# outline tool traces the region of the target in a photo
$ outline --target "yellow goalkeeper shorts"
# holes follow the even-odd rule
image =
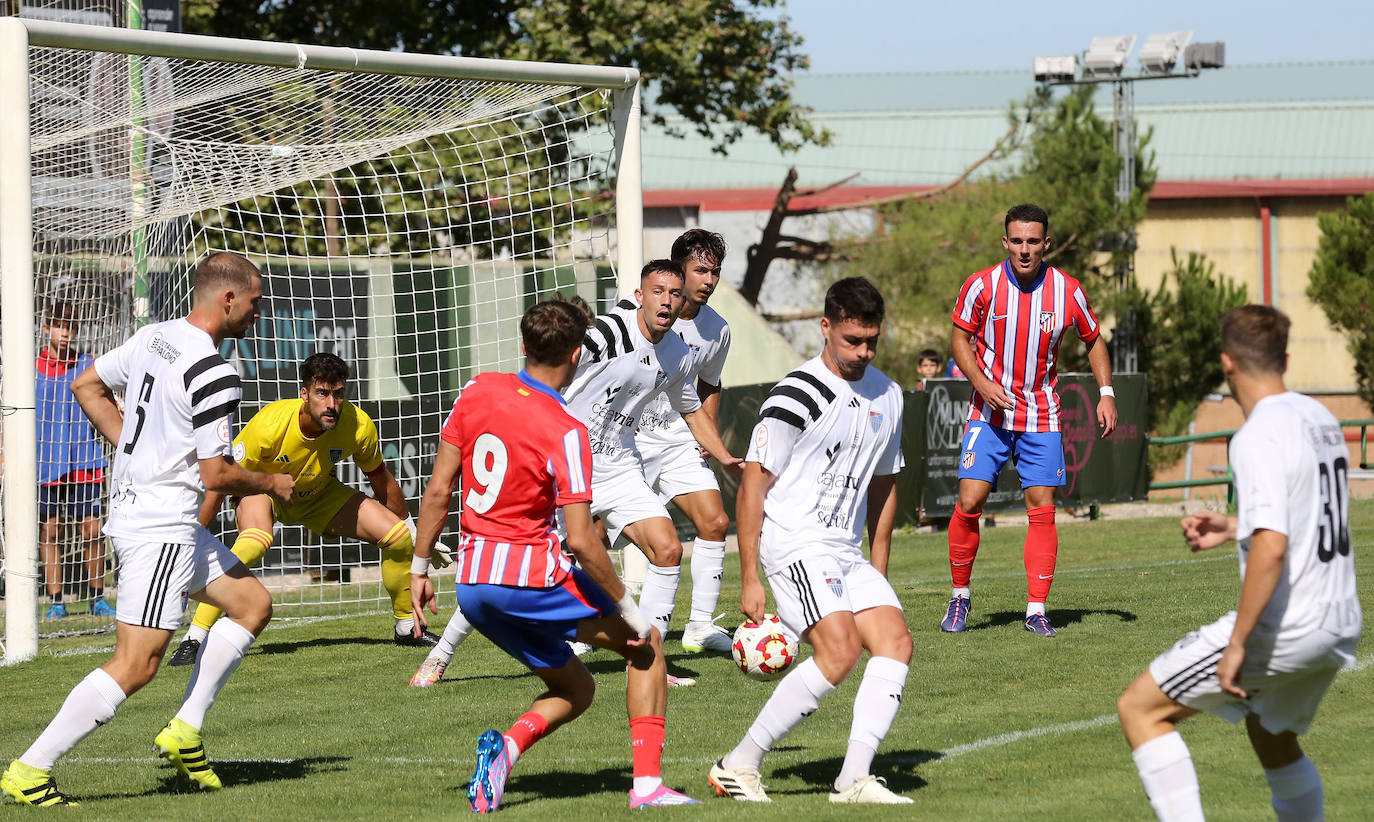
[[[274,517],[281,523],[302,525],[317,535],[323,535],[327,526],[350,499],[361,492],[345,485],[331,476],[325,483],[318,488],[304,494],[298,493],[294,495],[291,503],[284,505],[274,499],[273,504]]]

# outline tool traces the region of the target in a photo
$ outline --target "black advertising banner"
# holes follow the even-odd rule
[[[1143,375],[1118,375],[1113,379],[1119,416],[1118,427],[1108,439],[1100,438],[1096,421],[1097,385],[1091,374],[1061,375],[1057,389],[1061,403],[1061,424],[1067,481],[1055,497],[1059,503],[1074,505],[1144,499],[1148,489],[1146,454],[1146,389]],[[925,422],[926,463],[922,499],[926,516],[949,516],[957,499],[957,474],[962,453],[960,446],[971,393],[971,384],[961,380],[935,380],[927,382],[928,405]],[[1024,502],[1014,464],[1009,462],[1002,472],[985,508],[992,511],[1024,508]],[[907,514],[910,506],[902,505],[902,514]]]

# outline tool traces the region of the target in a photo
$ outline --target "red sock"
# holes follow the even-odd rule
[[[505,735],[509,739],[514,742],[521,755],[542,738],[548,731],[548,721],[539,714],[532,712],[526,712],[518,718]]]
[[[979,545],[980,538],[979,527],[980,514],[966,514],[956,503],[948,528],[949,555],[953,585],[957,588],[967,588],[970,584],[972,567]]]
[[[647,715],[631,718],[629,722],[632,738],[633,777],[661,777],[661,759],[666,733],[666,717]]]
[[[1029,525],[1023,554],[1028,586],[1028,601],[1042,603],[1047,599],[1055,569],[1058,544],[1055,522],[1055,508],[1051,505],[1028,510]]]

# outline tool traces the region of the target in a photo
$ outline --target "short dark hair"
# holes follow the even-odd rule
[[[1031,203],[1025,203],[1014,206],[1006,212],[1004,224],[1004,231],[1009,228],[1010,222],[1036,222],[1042,224],[1047,235],[1049,231],[1049,218],[1047,212],[1039,206]]]
[[[571,302],[561,299],[552,299],[538,303],[526,310],[522,318],[520,328],[526,356],[529,361],[541,365],[560,365],[576,349],[580,347],[590,322],[589,315]]]
[[[212,291],[228,287],[236,291],[247,289],[252,283],[254,278],[262,278],[259,269],[243,256],[230,252],[216,252],[197,265],[193,275],[193,288],[198,296],[208,295]]]
[[[301,387],[308,388],[317,382],[327,385],[332,385],[348,381],[350,374],[350,370],[347,364],[339,357],[331,353],[318,352],[306,358],[300,365],[298,371]]]
[[[724,260],[726,253],[725,241],[721,234],[698,228],[692,228],[680,235],[673,243],[670,254],[671,258],[684,267],[689,260],[694,257],[708,266],[720,265]]]
[[[864,277],[849,277],[836,282],[829,287],[825,296],[824,315],[833,325],[847,319],[852,319],[866,325],[877,325],[883,322],[885,314],[884,300],[877,288]]]
[[[918,363],[929,360],[937,363],[941,363],[941,358],[938,352],[934,349],[930,348],[926,348],[921,351],[918,356]]]
[[[641,282],[654,273],[667,273],[685,281],[685,276],[683,268],[679,263],[671,259],[660,258],[652,260],[645,264],[641,271]]]
[[[74,304],[66,300],[55,300],[48,305],[44,311],[42,324],[46,326],[61,324],[65,325],[79,323],[79,316]]]
[[[1222,317],[1222,350],[1235,361],[1240,369],[1249,374],[1282,374],[1286,368],[1287,341],[1291,323],[1288,317],[1274,307],[1252,304],[1232,308]]]

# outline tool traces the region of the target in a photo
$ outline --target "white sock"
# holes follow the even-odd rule
[[[72,749],[86,736],[100,726],[111,720],[126,697],[121,687],[107,672],[98,668],[89,674],[73,688],[57,714],[28,750],[19,758],[24,764],[49,772],[58,758]]]
[[[890,729],[899,708],[909,666],[891,658],[871,657],[866,666],[856,697],[848,747],[841,771],[834,784],[837,789],[842,789],[862,777],[869,775],[874,755]]]
[[[473,627],[460,610],[456,607],[442,634],[439,642],[429,653],[427,659],[438,660],[447,665],[456,651],[457,646],[462,643],[473,631]]]
[[[1271,789],[1271,803],[1275,811],[1278,822],[1321,822],[1324,818],[1324,791],[1319,774],[1311,760],[1304,755],[1295,762],[1277,769],[1265,769],[1265,775]]]
[[[1179,733],[1175,731],[1145,742],[1133,751],[1132,755],[1149,801],[1160,822],[1202,822],[1204,818],[1200,801],[1200,793],[1195,770],[1187,747]]]
[[[203,643],[208,635],[208,629],[200,626],[193,623],[187,631],[184,640],[194,640]]]
[[[616,539],[616,545],[620,547],[621,551],[622,580],[629,590],[636,595],[642,591],[650,565],[648,557],[638,546],[622,535]]]
[[[394,630],[397,635],[405,635],[412,634],[414,629],[415,621],[413,617],[407,617],[409,618],[395,619]]]
[[[952,589],[952,594],[951,599],[959,597],[971,598],[970,587],[956,587]]]
[[[639,601],[640,610],[653,626],[657,627],[661,635],[666,638],[672,615],[681,570],[680,565],[665,567],[649,565]]]
[[[699,538],[695,540],[690,561],[690,570],[693,587],[689,622],[711,622],[719,600],[722,582],[726,543],[722,541],[708,541]]]
[[[749,770],[759,770],[763,754],[818,708],[821,700],[836,687],[829,682],[816,664],[812,656],[797,666],[780,681],[747,733],[746,737],[724,760],[727,767]]]
[[[633,790],[636,795],[642,797],[646,797],[655,791],[662,784],[662,780],[661,776],[639,776],[633,778]]]
[[[521,751],[518,745],[512,737],[508,735],[504,735],[503,737],[509,762],[512,768],[521,755]]]
[[[239,665],[244,655],[257,638],[247,629],[228,618],[222,618],[211,628],[189,680],[181,706],[175,717],[198,730],[202,728],[206,713],[214,702],[218,693]]]
[[[1026,617],[1027,619],[1033,615],[1038,614],[1044,615],[1045,611],[1045,602],[1028,602],[1026,609]]]

